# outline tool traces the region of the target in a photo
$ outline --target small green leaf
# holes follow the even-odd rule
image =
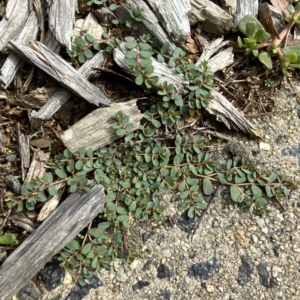
[[[125,135],[126,135],[126,131],[125,130],[120,128],[120,130],[119,128],[116,132],[116,136],[117,135],[121,137]]]
[[[250,38],[253,38],[255,36],[256,30],[256,23],[252,21],[248,21],[250,22],[247,22],[246,27],[246,36]]]
[[[82,253],[82,254],[86,255],[87,254],[91,251],[92,245],[91,243],[86,243],[88,244],[85,244],[81,251]]]
[[[78,160],[75,164],[75,168],[78,170],[82,170],[84,164],[83,160],[79,159],[81,160]]]
[[[56,168],[55,171],[56,175],[61,179],[63,179],[67,178],[67,175],[64,169]]]
[[[95,39],[92,35],[88,34],[87,35],[86,33],[85,38],[89,43],[93,43],[95,40]]]
[[[230,192],[232,200],[235,202],[240,202],[239,200],[241,199],[242,195],[240,191],[236,186],[237,185],[232,185],[230,188]]]
[[[181,199],[184,199],[188,197],[189,193],[189,191],[184,191],[182,192],[181,192],[179,196],[180,196]]]
[[[16,236],[10,233],[7,233],[0,236],[0,245],[9,245],[15,242],[16,240]]]
[[[103,230],[99,228],[90,228],[88,231],[88,232],[91,236],[96,238],[100,236],[102,233],[103,235]]]
[[[86,58],[84,54],[81,54],[78,56],[78,60],[80,63],[84,63],[86,60]]]
[[[128,58],[133,59],[131,58],[136,58],[137,54],[137,52],[135,51],[128,51],[125,53],[125,57]]]
[[[69,243],[68,243],[66,247],[71,250],[74,251],[75,251],[79,250],[80,246],[79,242],[77,240],[73,240]]]
[[[188,211],[188,217],[190,218],[194,218],[195,210],[195,208],[194,207],[190,207]]]
[[[89,49],[85,49],[84,52],[85,57],[88,59],[89,59],[93,57],[93,54],[91,50]]]
[[[262,64],[263,63],[268,69],[272,69],[272,61],[270,56],[268,52],[261,52],[258,56],[258,58]]]
[[[148,58],[152,56],[153,54],[153,52],[149,51],[140,51],[140,55],[144,58]]]
[[[143,75],[141,74],[140,74],[136,77],[135,82],[137,85],[142,85],[144,81]]]
[[[144,68],[146,68],[152,65],[152,60],[148,58],[143,58],[145,59],[141,59],[139,62],[140,66]],[[151,71],[150,75],[152,73]]]
[[[206,195],[211,195],[214,189],[212,184],[209,178],[205,177],[207,178],[204,178],[203,183],[203,193]]]
[[[129,211],[135,211],[136,209],[136,202],[134,201],[133,200],[129,207],[129,209],[128,207]]]
[[[48,190],[49,194],[49,195],[54,196],[56,196],[58,193],[56,186],[53,185],[49,186]]]
[[[44,173],[43,180],[44,181],[50,184],[53,182],[53,176],[51,172],[47,172],[45,175]]]
[[[251,189],[254,199],[257,199],[262,197],[262,191],[259,187],[255,185],[251,185]]]
[[[77,36],[75,39],[75,42],[78,47],[83,48],[87,45],[86,44],[82,37],[81,36]]]
[[[227,181],[225,175],[221,173],[217,173],[217,177],[221,184],[223,184],[223,185],[227,183]]]

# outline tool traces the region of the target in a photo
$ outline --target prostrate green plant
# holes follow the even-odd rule
[[[55,156],[48,166],[53,169],[41,179],[37,178],[33,181],[22,186],[22,195],[13,198],[8,202],[9,208],[18,205],[18,210],[22,209],[25,201],[27,209],[34,209],[36,203],[45,201],[49,196],[57,193],[56,184],[66,181],[70,192],[89,190],[88,180],[93,179],[104,186],[107,194],[105,205],[97,220],[59,253],[58,258],[62,265],[76,271],[76,275],[80,283],[84,285],[84,279],[92,276],[93,272],[108,264],[117,257],[125,257],[130,260],[137,256],[135,241],[138,235],[134,223],[134,219],[141,220],[160,219],[162,212],[160,204],[160,196],[166,191],[170,189],[177,193],[181,201],[182,209],[188,209],[188,214],[190,218],[201,215],[201,210],[207,208],[203,196],[213,194],[215,184],[226,185],[230,187],[230,194],[233,201],[247,208],[252,212],[266,213],[268,201],[274,199],[278,201],[289,194],[289,189],[295,187],[291,179],[280,172],[272,172],[260,167],[254,168],[251,162],[245,158],[240,158],[229,159],[223,167],[210,153],[205,153],[206,142],[199,136],[183,136],[178,133],[175,138],[156,141],[149,132],[154,124],[158,125],[148,111],[146,115],[146,123],[136,132],[132,131],[133,126],[128,117],[119,111],[115,117],[115,122],[113,126],[120,137],[124,137],[124,142],[116,143],[94,152],[90,149],[81,148],[74,155],[66,149],[63,154]]]
[[[286,18],[287,24],[277,38],[270,29],[270,34],[267,32],[268,28],[264,28],[260,22],[254,17],[250,15],[245,16],[240,22],[238,26],[239,30],[247,37],[245,38],[238,37],[237,41],[239,48],[244,49],[246,55],[252,54],[254,57],[258,57],[259,61],[264,64],[267,68],[272,69],[273,65],[272,61],[272,57],[277,57],[280,63],[282,70],[285,71],[287,67],[300,68],[300,45],[289,46],[283,45],[283,42],[293,26],[300,23],[300,5],[299,1],[293,1],[294,5],[290,4],[287,8],[290,14],[290,18]],[[266,48],[266,52],[262,50]]]

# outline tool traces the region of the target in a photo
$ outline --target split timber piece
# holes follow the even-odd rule
[[[237,5],[236,12],[234,16],[233,25],[233,30],[238,30],[237,28],[239,23],[244,16],[249,15],[256,17],[258,13],[258,10],[259,0],[250,0],[252,1],[246,0],[237,0]]]
[[[120,138],[120,137],[116,135],[115,130],[112,126],[115,121],[113,118],[120,110],[129,117],[131,123],[133,123],[133,130],[137,130],[140,125],[140,121],[143,117],[143,115],[138,109],[136,102],[139,99],[134,99],[124,103],[114,103],[108,108],[100,108],[95,110],[69,128],[69,129],[62,133],[61,140],[70,151],[73,152],[77,151],[80,147],[91,148],[95,151],[107,145]]]
[[[62,85],[73,93],[91,103],[99,106],[99,104],[110,105],[110,100],[95,86],[85,79],[83,75],[81,74],[60,57],[44,45],[38,42],[32,42],[27,46],[21,45],[11,40],[8,46],[9,50],[10,50],[25,60],[31,63],[45,72],[56,80]]]
[[[205,110],[214,115],[218,115],[229,129],[234,129],[237,131],[241,131],[249,134],[254,137],[260,137],[260,134],[253,124],[252,124],[232,105],[223,95],[216,91],[212,89],[211,94],[213,98],[209,103]]]
[[[33,231],[30,235],[4,262],[0,269],[0,300],[10,299],[22,289],[42,268],[48,261],[64,247],[95,218],[104,204],[105,196],[103,185],[94,185],[87,193],[77,192],[70,195],[37,229]]]
[[[31,0],[9,0],[6,7],[6,11],[4,16],[0,23],[0,51],[3,51],[7,45],[9,41],[16,38],[25,25],[27,19],[32,9],[31,6]]]
[[[188,92],[188,81],[184,79],[184,76],[168,66],[167,64],[158,62],[155,58],[149,57],[152,61],[152,66],[154,67],[154,71],[153,75],[157,75],[159,79],[157,83],[153,84],[154,86],[158,87],[166,81],[170,84],[170,83],[174,85],[174,89],[178,94],[183,94]],[[127,74],[131,72],[126,67],[124,63],[125,57],[125,53],[126,51],[124,42],[122,43],[119,48],[114,49],[113,56],[115,61],[119,67],[123,69]]]
[[[75,13],[77,6],[77,0],[71,0],[67,1],[63,0],[58,0],[54,1],[48,1],[49,4],[48,11],[49,27],[56,39],[60,44],[64,46],[71,51],[71,40],[73,33],[73,29],[75,22]]]
[[[144,1],[140,0],[128,0],[119,6],[114,12],[118,18],[122,18],[126,20],[131,20],[130,11],[134,10],[139,7],[144,10],[142,14],[145,18],[145,20],[139,23],[136,32],[140,35],[149,33],[153,36],[157,38],[161,44],[168,42],[170,45],[170,49],[172,53],[176,49],[176,45],[172,42],[165,30],[160,24],[158,19],[149,7]]]
[[[227,12],[211,1],[207,0],[190,0],[190,5],[191,3],[192,8],[189,13],[189,19],[191,26],[195,26],[199,24],[200,28],[207,32],[218,36],[223,35],[229,32],[232,28],[233,21],[233,17],[227,13]]]
[[[4,88],[7,89],[8,85],[12,82],[17,72],[23,65],[24,61],[16,55],[12,53],[10,53],[1,69],[0,74],[0,80]],[[37,15],[35,11],[32,11],[29,16],[22,30],[18,36],[14,41],[23,45],[28,45],[29,41],[36,40],[39,29],[39,24]]]
[[[219,38],[218,38],[206,46],[203,50],[202,54],[198,60],[195,65],[199,67],[202,62],[207,61],[209,70],[213,72],[214,73],[230,65],[234,62],[233,48],[229,47],[224,50],[219,52],[219,53],[214,56],[213,55],[217,52],[223,47],[230,43],[228,42],[230,41],[223,41],[223,37]]]
[[[191,8],[189,0],[147,0],[150,7],[166,30],[168,34],[174,42],[180,43],[186,41],[190,33],[190,26],[188,18],[188,13]]]
[[[32,125],[37,124],[41,121],[48,120],[60,109],[62,105],[68,101],[72,95],[72,93],[61,86],[54,94],[39,111],[32,111],[31,115]],[[91,68],[100,68],[106,56],[105,52],[102,51],[97,53],[94,57],[87,61],[80,67],[78,71],[84,78],[89,79],[98,72]]]

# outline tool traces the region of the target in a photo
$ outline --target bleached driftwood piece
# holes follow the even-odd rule
[[[30,150],[29,143],[30,139],[28,135],[24,135],[21,131],[20,127],[20,123],[17,124],[18,142],[19,150],[21,161],[22,180],[24,181],[26,176],[27,171],[30,165]]]
[[[203,62],[208,60],[208,67],[210,71],[215,72],[224,68],[230,65],[234,62],[233,48],[231,47],[228,48],[218,53],[217,55],[213,56],[218,51],[229,43],[229,41],[223,41],[223,37],[219,38],[218,38],[204,48],[202,53],[195,65],[198,66]]]
[[[151,8],[154,13],[164,27],[168,34],[171,38],[173,42],[177,42],[178,43],[186,41],[190,33],[190,26],[188,18],[188,13],[191,8],[189,0],[149,0],[147,1]]]
[[[104,204],[105,197],[104,188],[100,185],[94,185],[87,193],[77,192],[72,194],[35,230],[30,235],[4,262],[0,268],[0,300],[10,299],[22,289],[42,268],[52,257],[64,247],[97,216]]]
[[[58,42],[65,47],[70,50],[71,48],[71,39],[73,32],[73,28],[75,21],[75,13],[77,5],[77,0],[71,0],[67,1],[63,0],[57,0],[55,1],[48,1],[49,8],[48,9],[49,27]]]
[[[6,89],[13,79],[18,69],[22,68],[24,61],[14,54],[10,53],[1,69],[0,74],[0,80],[4,88]],[[35,11],[32,11],[29,16],[25,24],[17,38],[15,40],[16,42],[21,44],[26,45],[32,40],[36,40],[39,28],[38,19]]]
[[[133,130],[135,130],[140,126],[140,121],[143,117],[143,115],[139,110],[136,104],[137,98],[124,103],[113,103],[109,108],[100,108],[95,110],[69,128],[69,129],[62,133],[61,139],[65,146],[72,152],[77,151],[79,147],[91,148],[95,150],[99,149],[120,138],[116,134],[112,124],[116,121],[112,118],[120,111],[129,116],[130,122],[134,125]]]
[[[188,83],[189,82],[185,80],[183,75],[178,73],[173,69],[168,67],[168,65],[164,63],[160,63],[155,59],[151,57],[149,58],[152,60],[152,64],[154,68],[154,73],[159,77],[159,81],[156,83],[152,85],[157,86],[159,86],[165,82],[166,81],[174,85],[174,90],[178,93],[182,94],[187,91]],[[125,47],[124,43],[119,46],[121,47],[115,49],[113,53],[113,55],[114,59],[118,66],[122,68],[125,72],[130,73],[128,69],[126,67],[124,63],[125,55]]]
[[[45,172],[46,161],[47,162],[48,161],[50,157],[50,153],[49,152],[45,153],[43,151],[39,150],[38,150],[34,152],[32,161],[30,165],[30,167],[27,173],[26,180],[25,178],[24,183],[30,182],[31,181],[37,177],[41,179]]]
[[[89,102],[98,106],[100,104],[109,105],[110,101],[98,88],[89,82],[76,70],[60,57],[44,45],[38,42],[34,42],[30,43],[29,47],[21,45],[15,42],[11,41],[8,46],[8,48],[19,56],[41,69],[56,80],[67,89]]]
[[[211,58],[208,62],[208,69],[214,73],[225,68],[229,66],[234,62],[233,47],[230,47],[220,52]]]
[[[160,24],[158,19],[149,7],[144,1],[140,0],[129,0],[119,6],[114,12],[118,18],[122,18],[130,21],[131,17],[129,12],[139,7],[144,10],[142,14],[145,18],[145,21],[138,23],[137,33],[141,35],[149,33],[160,41],[161,44],[168,42],[170,45],[170,51],[174,51],[176,47]]]
[[[47,120],[51,118],[59,109],[63,104],[67,102],[70,97],[73,96],[71,92],[64,88],[59,88],[51,98],[47,102],[38,112],[34,111],[31,112],[31,118],[33,125],[36,123],[38,124],[40,120]],[[105,52],[100,51],[93,58],[87,61],[82,65],[78,71],[84,78],[88,79],[98,72],[91,68],[100,68],[106,56]]]
[[[229,129],[234,129],[238,131],[241,131],[245,133],[249,133],[254,136],[259,137],[260,135],[257,129],[226,99],[223,95],[216,91],[212,89],[211,93],[213,100],[209,102],[208,106],[205,108],[208,112],[214,115],[218,115]]]
[[[10,40],[14,39],[18,36],[20,31],[24,28],[26,21],[32,9],[30,0],[9,0],[7,4],[6,9],[5,15],[0,23],[0,51],[4,50]]]
[[[237,5],[236,12],[233,19],[233,30],[237,30],[237,27],[241,19],[246,15],[252,15],[256,17],[258,13],[258,8],[259,0],[250,0],[252,1],[246,0],[237,0]]]
[[[192,8],[189,12],[189,19],[191,26],[195,26],[195,25],[199,24],[202,29],[207,32],[217,35],[223,35],[229,32],[232,28],[233,17],[230,15],[217,5],[212,2],[208,0],[190,0]]]

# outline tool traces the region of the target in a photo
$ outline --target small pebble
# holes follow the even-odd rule
[[[270,144],[261,142],[260,141],[259,146],[260,150],[270,151],[271,149]]]

